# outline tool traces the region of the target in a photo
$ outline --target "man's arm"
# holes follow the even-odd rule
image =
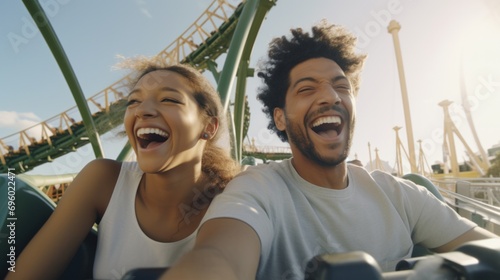
[[[454,250],[464,243],[471,241],[476,240],[491,238],[498,238],[498,236],[480,227],[475,227],[470,230],[459,236],[453,240],[439,247],[432,249],[432,251],[439,253],[448,252]]]
[[[181,258],[161,279],[165,280],[172,279],[255,279],[260,256],[261,246],[259,238],[256,232],[247,224],[239,220],[230,218],[218,218],[207,221],[203,224],[198,233],[194,249]]]

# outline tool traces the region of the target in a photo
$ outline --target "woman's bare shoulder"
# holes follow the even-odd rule
[[[119,176],[122,164],[121,162],[109,159],[97,159],[88,163],[79,173],[69,188],[73,187],[80,190],[74,190],[86,197],[91,196],[94,201],[97,212],[99,217],[102,217],[106,209],[114,189]]]

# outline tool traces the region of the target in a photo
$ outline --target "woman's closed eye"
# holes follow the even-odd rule
[[[127,107],[133,105],[140,102],[138,101],[140,100],[134,99],[129,99],[126,104]]]
[[[160,102],[166,102],[179,104],[183,104],[183,103],[175,99],[169,98],[164,98],[160,100],[162,101]]]

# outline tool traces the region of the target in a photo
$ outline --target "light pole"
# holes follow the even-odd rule
[[[391,20],[388,27],[388,32],[392,34],[395,50],[400,81],[404,113],[408,144],[410,165],[412,174],[417,172],[415,151],[413,133],[409,104],[406,85],[401,52],[399,42],[398,33],[401,27],[399,23],[394,20]]]

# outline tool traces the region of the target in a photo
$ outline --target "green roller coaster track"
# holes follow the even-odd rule
[[[219,92],[225,109],[228,110],[229,105],[231,88],[236,80],[233,116],[231,125],[234,145],[233,157],[240,161],[242,157],[242,144],[244,136],[245,106],[245,94],[246,78],[254,75],[248,64],[253,46],[260,27],[268,11],[276,4],[276,0],[246,0],[235,7],[233,14],[226,20],[189,54],[179,62],[189,64],[201,70],[208,70],[212,72],[217,81],[217,88]],[[9,152],[2,154],[0,149],[1,164],[0,173],[6,173],[9,168],[16,168],[16,173],[23,173],[75,150],[89,143],[91,144],[96,158],[104,157],[99,136],[121,124],[125,108],[124,99],[118,99],[93,114],[89,108],[89,100],[85,99],[77,79],[61,45],[49,21],[37,0],[22,0],[32,16],[37,18],[36,22],[63,74],[74,97],[83,122],[77,122],[58,130],[41,141],[34,141],[20,145],[18,150],[9,149],[2,141],[3,148]],[[227,54],[222,70],[218,72],[215,61],[223,52]],[[117,159],[122,161],[131,151],[128,142]],[[161,53],[157,56],[169,55]]]

